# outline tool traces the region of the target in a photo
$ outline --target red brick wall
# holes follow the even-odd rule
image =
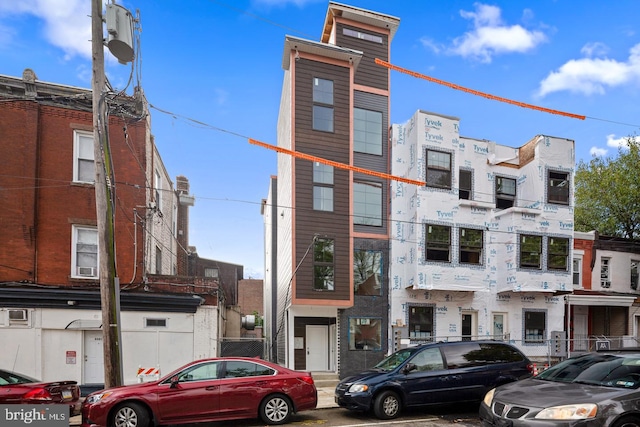
[[[238,305],[243,315],[250,315],[255,311],[262,316],[264,314],[263,303],[263,281],[254,279],[245,279],[239,281],[238,288]]]

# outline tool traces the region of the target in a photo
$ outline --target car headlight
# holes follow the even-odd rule
[[[85,401],[89,404],[93,404],[96,403],[112,394],[112,392],[104,392],[98,394],[92,395],[87,397]]]
[[[351,385],[348,391],[351,393],[364,392],[368,390],[368,385],[355,383],[356,384]]]
[[[495,388],[490,390],[485,394],[485,396],[483,400],[484,404],[490,407],[494,396],[495,390]]]
[[[594,418],[597,412],[597,404],[588,403],[586,404],[582,404],[566,405],[546,408],[539,412],[535,417],[537,419],[564,420],[570,420]]]

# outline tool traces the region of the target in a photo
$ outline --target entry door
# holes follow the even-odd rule
[[[573,325],[573,350],[580,351],[586,351],[588,348],[588,318],[586,314],[574,314]]]
[[[328,325],[306,325],[306,371],[328,371]]]
[[[478,335],[475,330],[476,326],[476,312],[466,312],[462,313],[461,326],[461,333],[463,341],[467,341],[472,340],[473,337]]]
[[[104,384],[103,334],[101,330],[96,331],[84,331],[84,384]]]

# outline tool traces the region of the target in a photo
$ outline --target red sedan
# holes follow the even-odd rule
[[[43,382],[21,374],[4,370],[0,370],[0,404],[65,404],[69,406],[71,416],[78,414],[80,411],[80,389],[76,381]]]
[[[82,405],[82,427],[146,427],[150,425],[195,423],[260,417],[267,425],[283,424],[288,421],[292,413],[316,408],[317,402],[317,391],[311,373],[294,371],[270,362],[255,358],[235,357],[226,357],[194,361],[178,369],[158,381],[111,388],[89,394]]]

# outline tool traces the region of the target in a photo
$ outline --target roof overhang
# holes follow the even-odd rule
[[[339,17],[372,26],[389,30],[389,43],[391,42],[399,26],[400,19],[396,17],[375,12],[368,10],[334,2],[329,2],[329,4],[321,37],[321,41],[327,43],[330,39],[334,21],[334,17]]]
[[[363,55],[363,52],[351,49],[339,47],[334,45],[316,42],[287,35],[285,38],[285,44],[282,61],[282,68],[288,70],[290,67],[291,52],[294,51],[302,52],[314,55],[352,63],[356,69]]]
[[[572,294],[565,296],[566,300],[570,305],[593,306],[617,306],[630,307],[635,301],[637,297],[629,296],[605,295],[578,295]]]

